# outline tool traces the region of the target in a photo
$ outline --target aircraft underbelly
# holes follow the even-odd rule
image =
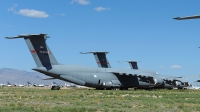
[[[80,85],[85,85],[85,81],[81,80],[77,78],[71,77],[73,76],[61,75],[60,77],[65,79],[73,83]]]
[[[86,78],[83,80],[87,80],[86,86],[88,86],[96,88],[109,88],[114,85],[116,85],[116,83],[120,86],[121,85],[117,78],[118,77],[114,77],[116,76],[110,73],[92,73],[87,77],[90,77],[86,79]],[[117,83],[118,80],[119,83]]]

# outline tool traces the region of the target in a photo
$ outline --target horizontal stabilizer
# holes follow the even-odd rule
[[[22,34],[17,36],[11,37],[4,37],[7,39],[14,39],[28,37],[41,37],[39,36],[43,37],[46,36],[44,37],[50,38],[46,35],[48,34]]]
[[[200,15],[195,15],[193,16],[180,17],[176,17],[172,19],[178,20],[182,20],[193,19],[199,19],[200,17]]]
[[[155,77],[151,76],[151,74],[142,73],[136,74],[121,72],[117,72],[113,71],[115,72],[110,72],[116,75],[120,75],[133,76],[138,77],[138,79],[139,81],[147,83],[157,85],[155,84],[159,84],[161,83],[156,81],[158,81]]]
[[[178,78],[184,78],[182,77],[175,77]]]
[[[92,54],[99,53],[105,53],[106,54],[110,52],[102,51],[95,51],[93,52],[79,52],[82,54],[87,54],[94,53]]]

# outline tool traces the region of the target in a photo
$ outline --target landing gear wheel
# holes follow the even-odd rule
[[[117,89],[113,87],[109,88],[112,90],[116,90]]]

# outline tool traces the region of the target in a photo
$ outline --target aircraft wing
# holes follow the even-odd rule
[[[11,37],[4,37],[7,39],[11,39],[22,38],[32,36],[46,36],[44,37],[48,38],[50,37],[46,35],[48,34],[27,34],[29,35],[25,34],[22,34],[17,36]]]
[[[145,78],[157,76],[157,74],[150,73],[140,72],[135,73],[131,72],[127,72],[115,71],[108,71],[108,72],[118,75],[123,75],[132,76],[136,76],[140,78]]]
[[[174,85],[175,83],[180,84],[178,83],[183,83],[185,84],[189,82],[185,81],[187,80],[181,77],[167,76],[165,76],[152,74],[146,73],[139,73],[133,74],[133,73],[117,72],[111,72],[117,75],[128,75],[126,76],[130,75],[138,77],[138,80],[142,82],[145,82],[151,84],[155,84],[158,82],[156,81],[162,82],[162,80],[166,82],[168,84]]]
[[[200,17],[200,15],[195,15],[193,16],[180,17],[176,17],[172,19],[178,20],[182,20],[193,19],[199,19]]]
[[[127,73],[123,72],[110,72],[116,75],[122,75],[129,76],[133,76],[137,77],[139,81],[144,82],[151,84],[157,84],[157,79],[155,79],[159,77],[156,77],[156,74],[154,78],[154,75],[147,73],[134,73],[136,74],[132,73],[129,73],[125,72]]]
[[[121,75],[130,75],[137,76],[137,74],[128,73],[115,71],[110,71],[110,73]]]

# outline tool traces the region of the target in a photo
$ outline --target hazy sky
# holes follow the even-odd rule
[[[57,1],[43,0],[0,0],[0,46],[1,50],[0,61],[0,68],[12,68],[29,71],[36,66],[36,65],[23,39],[7,40],[3,37],[10,36],[16,36],[19,34],[32,34],[45,33],[49,35],[50,37],[47,42],[58,62],[65,64],[71,64],[98,67],[92,54],[87,54],[83,55],[79,52],[94,51],[106,51],[110,52],[107,56],[110,63],[113,68],[120,68],[129,69],[128,63],[118,63],[118,61],[131,60],[136,60],[140,61],[139,66],[140,69],[154,70],[161,74],[180,76],[190,76],[200,74],[200,49],[198,48],[200,45],[200,19],[179,21],[171,19],[178,16],[187,16],[200,14],[199,6],[200,2],[199,0],[186,1],[180,0],[168,0],[164,1],[158,0],[80,0],[61,0]]]

